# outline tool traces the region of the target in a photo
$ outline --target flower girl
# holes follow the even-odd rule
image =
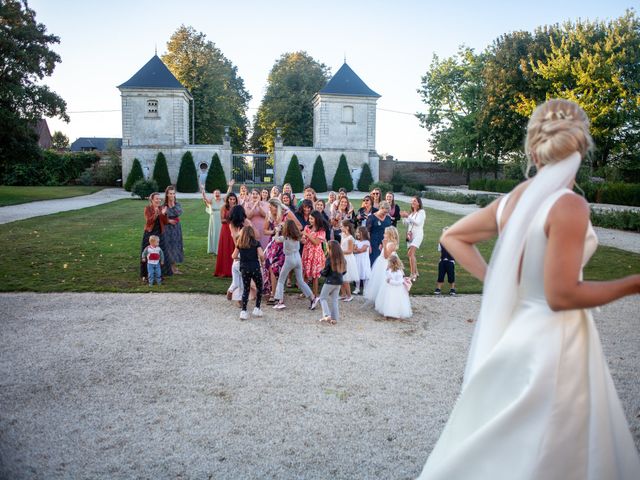
[[[359,282],[353,292],[354,296],[360,293],[360,291],[364,291],[364,286],[370,277],[371,273],[371,266],[369,257],[370,249],[371,249],[368,232],[365,226],[361,226],[356,229],[356,238],[354,252],[358,269]]]
[[[403,263],[394,251],[388,259],[388,266],[385,273],[385,281],[380,288],[379,292],[375,300],[375,310],[379,313],[387,318],[395,318],[402,319],[412,317],[412,311],[408,291],[404,283]]]
[[[359,281],[359,274],[354,253],[355,241],[353,237],[354,231],[353,223],[349,220],[342,220],[341,229],[341,240],[340,245],[344,255],[346,263],[346,273],[343,277],[343,285],[342,290],[344,295],[341,299],[346,302],[354,300],[351,294],[350,283]]]
[[[386,281],[386,272],[388,264],[388,260],[393,253],[398,249],[399,239],[398,230],[393,225],[385,228],[382,244],[381,253],[375,261],[371,268],[371,275],[369,280],[366,284],[364,290],[364,296],[367,302],[374,303],[381,287]]]

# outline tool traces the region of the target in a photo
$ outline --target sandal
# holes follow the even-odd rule
[[[270,297],[267,301],[266,303],[269,305],[275,305],[275,304],[277,301],[278,300],[272,297]]]

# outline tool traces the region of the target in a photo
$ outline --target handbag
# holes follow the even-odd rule
[[[409,292],[411,288],[413,283],[410,277],[403,277],[403,284],[408,293]]]

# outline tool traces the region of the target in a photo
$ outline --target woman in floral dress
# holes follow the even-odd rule
[[[318,281],[321,271],[324,267],[325,263],[325,257],[322,243],[326,242],[326,232],[325,223],[321,213],[317,211],[312,211],[309,217],[309,224],[304,228],[301,241],[304,245],[302,255],[303,276],[306,282],[312,279],[314,296],[318,297]]]

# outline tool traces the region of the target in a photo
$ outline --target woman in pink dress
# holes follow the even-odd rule
[[[306,282],[312,279],[313,285],[314,296],[318,297],[318,281],[321,271],[325,265],[325,256],[322,244],[326,242],[326,225],[321,213],[317,211],[313,211],[309,216],[309,224],[304,228],[301,241],[303,245],[302,257],[303,273]]]
[[[256,189],[253,189],[247,200],[244,204],[245,211],[249,220],[250,220],[255,231],[257,240],[259,241],[263,249],[265,249],[271,239],[271,235],[265,234],[265,222],[269,214],[268,205],[267,203],[261,200],[260,192]]]

